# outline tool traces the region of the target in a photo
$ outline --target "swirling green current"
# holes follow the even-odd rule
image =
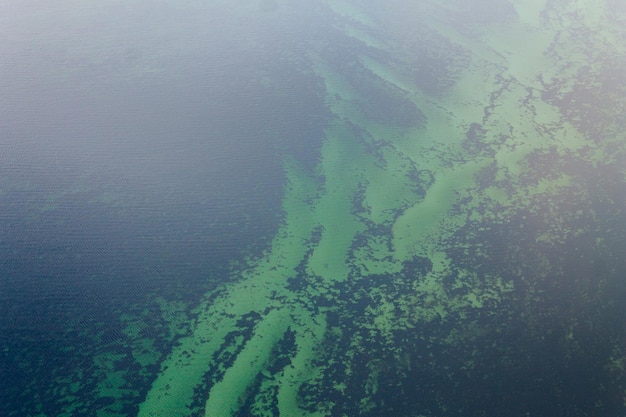
[[[298,159],[285,154],[284,167],[287,181],[282,204],[282,224],[263,256],[232,268],[233,282],[210,294],[196,312],[191,330],[168,355],[139,410],[139,416],[211,416],[472,415],[527,415],[571,407],[573,415],[617,410],[625,393],[623,327],[615,326],[615,315],[623,311],[624,285],[618,281],[619,262],[609,257],[626,242],[616,233],[625,221],[618,191],[624,191],[624,78],[626,62],[623,13],[614,13],[615,1],[575,1],[480,2],[471,10],[461,2],[387,2],[379,7],[334,0],[320,4],[332,30],[343,35],[339,43],[311,42],[306,53],[310,70],[323,82],[325,102],[333,117],[327,125],[315,170],[306,169]],[[582,368],[585,372],[577,387],[570,383]],[[528,400],[549,397],[549,406]],[[590,401],[575,396],[581,390],[586,391]]]

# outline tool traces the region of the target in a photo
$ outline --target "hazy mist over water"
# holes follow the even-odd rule
[[[284,76],[275,91],[263,87],[262,71],[274,72],[279,51],[291,48],[276,21],[251,20],[221,6],[197,7],[170,2],[75,3],[61,2],[7,2],[3,7],[1,64],[2,198],[13,203],[3,205],[3,219],[28,215],[35,228],[49,216],[60,222],[73,222],[84,240],[96,239],[119,222],[127,222],[128,239],[160,240],[162,245],[176,246],[176,240],[190,240],[210,253],[219,240],[228,247],[264,233],[278,214],[283,181],[281,159],[285,147],[311,146],[279,142],[293,122],[291,112],[322,111],[317,101],[299,98]],[[90,212],[104,205],[111,208],[101,213],[111,217],[90,224]],[[99,243],[109,249],[120,244],[119,236],[107,243]],[[237,233],[243,228],[259,229],[250,235]],[[301,142],[320,140],[303,134]],[[13,226],[6,231],[19,234]]]
[[[218,4],[185,4],[178,2],[124,2],[10,1],[0,4],[0,186],[0,298],[3,356],[0,362],[3,398],[10,398],[46,378],[46,372],[24,363],[46,361],[51,369],[67,360],[63,346],[86,344],[86,351],[92,350],[89,333],[74,341],[74,326],[104,326],[114,339],[121,329],[114,312],[128,310],[128,303],[141,303],[148,294],[163,294],[192,303],[226,277],[224,270],[247,249],[258,253],[279,223],[284,178],[282,160],[285,152],[306,154],[318,147],[320,126],[301,126],[303,118],[324,112],[319,100],[301,96],[304,77],[283,62],[296,42],[293,24],[262,18],[254,19]],[[267,88],[267,82],[276,82],[277,71],[283,74],[274,89]]]
[[[626,8],[618,1],[450,1],[257,0],[248,2],[145,0],[118,1],[8,0],[0,4],[0,416],[157,416],[172,408],[179,416],[418,416],[423,417],[552,416],[621,415],[626,407],[624,340],[626,185],[624,135]]]

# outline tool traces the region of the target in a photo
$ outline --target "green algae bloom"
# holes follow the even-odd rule
[[[565,414],[562,407],[572,406],[580,416],[594,408],[607,411],[620,401],[611,398],[624,388],[622,351],[614,342],[616,328],[603,320],[625,306],[607,289],[616,278],[614,265],[599,273],[584,273],[611,245],[602,234],[616,225],[598,219],[612,211],[606,186],[593,172],[623,181],[624,138],[614,108],[623,108],[624,92],[604,95],[602,80],[613,72],[610,56],[618,55],[624,68],[623,32],[607,4],[544,2],[508,3],[503,10],[481,15],[456,1],[443,6],[431,2],[358,5],[348,1],[329,1],[320,6],[329,19],[329,38],[307,45],[307,66],[322,83],[326,105],[331,113],[314,171],[304,169],[296,158],[284,157],[286,179],[282,224],[265,255],[232,272],[236,278],[219,297],[200,308],[191,332],[170,352],[139,411],[142,417],[167,415],[256,416],[503,415]],[[598,372],[576,386],[568,379],[582,370]],[[595,405],[570,398],[584,386]],[[615,378],[607,389],[595,385],[601,378]],[[535,399],[551,399],[544,411]],[[591,354],[593,364],[576,361]],[[595,350],[596,343],[604,346],[604,355]]]

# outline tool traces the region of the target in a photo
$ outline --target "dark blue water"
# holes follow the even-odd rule
[[[299,39],[283,36],[290,27],[261,19],[250,21],[224,9],[194,11],[170,6],[154,8],[149,4],[131,3],[124,10],[101,7],[70,12],[61,4],[47,3],[32,8],[15,4],[8,12],[13,17],[2,63],[2,114],[0,118],[0,398],[2,416],[61,415],[72,401],[83,405],[72,415],[86,415],[112,401],[98,393],[110,373],[117,370],[122,376],[116,387],[120,413],[131,415],[158,368],[158,363],[185,328],[185,321],[203,294],[234,278],[228,274],[230,264],[243,257],[262,253],[280,220],[284,156],[287,152],[312,167],[315,161],[325,115],[315,80],[287,63],[298,52]],[[152,342],[141,365],[133,355],[133,344],[140,337]],[[156,300],[179,303],[176,320]],[[140,333],[133,339],[124,331],[130,323],[142,323]],[[93,361],[99,357],[117,357],[106,365]]]

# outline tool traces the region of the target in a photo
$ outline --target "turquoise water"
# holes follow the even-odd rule
[[[626,190],[624,119],[626,56],[624,49],[626,10],[619,2],[511,1],[437,2],[263,1],[238,5],[192,2],[104,2],[87,7],[53,2],[2,5],[3,32],[0,171],[0,414],[10,416],[589,416],[624,415],[626,389],[624,348],[626,304],[624,213]]]

